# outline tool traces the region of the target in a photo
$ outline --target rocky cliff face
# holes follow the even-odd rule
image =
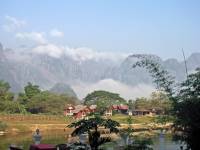
[[[132,57],[128,57],[122,61],[115,62],[111,60],[107,59],[103,59],[97,60],[93,59],[81,61],[77,61],[73,59],[68,56],[64,56],[57,58],[52,57],[42,54],[37,54],[30,52],[27,50],[22,51],[20,50],[16,50],[4,49],[0,43],[0,80],[4,80],[8,81],[11,85],[13,91],[18,92],[29,82],[40,85],[41,88],[45,89],[49,89],[57,83],[62,83],[67,84],[71,86],[80,82],[90,83],[94,83],[106,79],[112,79],[121,82],[125,84],[134,86],[142,83],[147,84],[151,84],[152,81],[146,70],[140,68],[132,69],[132,64],[136,61]],[[175,76],[178,81],[185,79],[185,73],[184,62],[180,62],[175,59],[170,59],[163,61],[159,57],[155,56],[155,58],[160,59],[160,61],[165,68]],[[188,71],[190,72],[194,71],[195,68],[200,67],[200,53],[193,53],[187,60],[188,67]],[[151,55],[148,56],[151,57]]]

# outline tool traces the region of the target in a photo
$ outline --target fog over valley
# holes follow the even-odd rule
[[[132,68],[132,65],[138,60],[131,56],[134,52],[132,54],[128,53],[100,52],[87,48],[72,48],[50,44],[41,44],[32,48],[24,46],[20,48],[13,49],[5,48],[1,43],[0,48],[0,79],[7,81],[10,83],[12,91],[17,92],[21,91],[28,81],[38,85],[45,90],[51,89],[55,84],[60,83],[65,84],[73,89],[80,99],[84,98],[89,93],[95,90],[103,90],[118,93],[123,97],[127,99],[132,99],[143,96],[147,96],[155,89],[151,78],[146,70],[141,68]],[[162,60],[159,56],[153,55],[146,55],[150,57],[154,56],[169,72],[175,76],[177,81],[182,81],[186,78],[184,62],[173,58],[172,59]],[[187,58],[188,71],[191,72],[195,70],[195,68],[200,67],[200,53],[194,53]]]

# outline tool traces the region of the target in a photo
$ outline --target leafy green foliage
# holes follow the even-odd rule
[[[26,105],[30,100],[26,95],[25,93],[19,93],[18,96],[18,102],[23,105]]]
[[[10,87],[9,83],[2,80],[0,80],[0,101],[12,101],[14,97],[14,94],[10,92],[9,91]]]
[[[0,121],[0,131],[5,131],[7,127],[7,124],[4,122]]]
[[[27,111],[32,113],[35,114],[41,113],[57,115],[55,114],[63,114],[63,111],[66,104],[71,103],[69,104],[74,104],[78,103],[77,99],[75,97],[71,97],[67,95],[57,94],[53,93],[49,91],[41,91],[37,85],[33,85],[32,83],[28,83],[28,85],[24,87],[24,89],[25,93],[19,93],[18,102],[19,100],[20,104],[24,105]]]
[[[0,80],[0,95],[5,94],[3,93],[9,92],[7,91],[11,88],[10,87],[9,83],[2,80]]]
[[[69,104],[74,104],[78,103],[78,101],[75,97],[71,97],[67,95],[57,94],[52,93],[48,91],[41,91],[38,85],[33,85],[33,84],[29,82],[27,86],[24,87],[24,93],[19,93],[18,96],[17,100],[14,100],[14,94],[10,92],[9,91],[10,86],[7,82],[1,81],[0,82],[0,112],[11,114],[18,113],[24,114],[28,112],[36,114],[40,113],[51,114],[63,114],[63,111],[66,104],[71,103]]]
[[[195,150],[200,149],[200,144],[198,139],[200,139],[200,69],[196,69],[196,73],[189,75],[187,80],[181,84],[181,89],[177,96],[177,102],[175,106],[174,105],[174,109],[176,113],[175,127],[177,131],[181,131],[183,133],[180,137],[180,139],[186,142],[190,148]]]
[[[136,109],[145,109],[150,110],[148,109],[154,110],[152,109],[157,110],[158,110],[163,113],[166,114],[168,114],[171,109],[172,105],[170,100],[169,102],[169,99],[167,95],[168,94],[166,94],[162,92],[153,92],[149,98],[143,98],[145,97],[138,98],[137,97],[135,101],[129,101],[129,108]]]
[[[156,124],[157,123],[164,124],[171,122],[174,122],[174,117],[170,115],[159,115],[161,116],[157,116],[155,119]]]
[[[84,99],[84,103],[87,105],[91,105],[93,104],[97,105],[97,111],[101,112],[101,113],[105,111],[106,109],[112,105],[117,104],[126,104],[126,101],[122,98],[119,96],[119,94],[109,92],[105,91],[95,91],[87,95]]]
[[[16,101],[8,101],[4,102],[0,102],[0,111],[10,114],[19,113],[25,113],[26,111],[24,107],[22,106],[24,105],[22,105]]]
[[[178,90],[173,86],[172,86],[174,82],[167,72],[167,71],[163,70],[158,63],[152,60],[149,60],[144,57],[137,56],[133,56],[141,59],[141,61],[139,61],[135,64],[132,66],[134,67],[138,66],[147,68],[151,74],[154,79],[154,82],[159,86],[157,87],[163,90],[168,94],[169,98],[172,102],[172,108],[171,113],[174,117],[175,118],[174,123],[175,131],[181,132],[181,134],[179,134],[179,139],[187,144],[187,148],[190,149],[194,150],[198,150],[200,149],[200,145],[199,141],[200,137],[200,69],[196,69],[196,72],[188,76],[186,81],[183,82],[180,86]]]
[[[22,110],[24,110],[22,105],[21,105],[16,101],[14,101],[14,94],[9,91],[10,87],[9,83],[1,80],[0,83],[0,112],[9,113],[20,113],[24,111]]]
[[[33,96],[38,94],[42,91],[40,90],[38,85],[33,85],[32,83],[28,82],[28,85],[24,87],[24,90],[26,95],[29,99],[33,97]]]
[[[119,123],[110,119],[104,119],[97,115],[93,116],[95,117],[90,118],[87,120],[84,119],[73,123],[67,126],[71,128],[74,127],[75,127],[75,129],[72,133],[72,137],[73,136],[79,135],[84,133],[88,133],[89,137],[89,141],[90,145],[93,150],[97,150],[99,146],[100,145],[111,140],[110,138],[106,138],[100,137],[99,127],[103,127],[111,130],[109,131],[111,132],[118,133],[119,131],[117,127],[121,126],[120,125]]]
[[[65,105],[69,103],[71,104],[75,104],[76,103],[76,99],[71,97],[68,97],[64,95],[58,95],[51,93],[48,91],[43,91],[36,95],[31,98],[29,103],[26,106],[27,110],[31,112],[32,113],[36,114],[40,113],[53,114],[62,114],[64,109]]]

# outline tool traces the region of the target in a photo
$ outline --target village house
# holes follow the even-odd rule
[[[164,113],[163,110],[159,109],[136,109],[132,111],[132,115],[138,115],[136,116],[140,115],[142,116],[146,115],[151,116],[156,115],[160,115]]]
[[[111,106],[107,109],[106,110],[104,114],[106,115],[104,116],[112,116],[113,115],[113,111],[118,112],[116,113],[128,114],[129,107],[127,105],[121,104],[119,105],[113,105]]]
[[[141,115],[140,116],[148,115],[152,115],[152,111],[151,110],[143,109],[136,109],[132,111],[132,114],[137,116]]]
[[[85,105],[78,105],[74,106],[72,105],[68,105],[64,110],[64,115],[67,116],[72,116],[76,119],[83,119],[89,114],[93,112],[95,112],[96,108],[96,105],[87,106]]]

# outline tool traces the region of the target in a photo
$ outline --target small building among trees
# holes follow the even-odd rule
[[[127,105],[121,104],[119,105],[113,105],[106,109],[105,114],[104,112],[105,116],[112,116],[113,114],[113,112],[125,114],[128,114],[129,107]]]
[[[67,116],[72,116],[76,119],[81,119],[85,118],[88,114],[95,112],[96,108],[96,105],[87,106],[85,105],[78,105],[74,106],[72,105],[68,105],[64,110],[64,115]]]

